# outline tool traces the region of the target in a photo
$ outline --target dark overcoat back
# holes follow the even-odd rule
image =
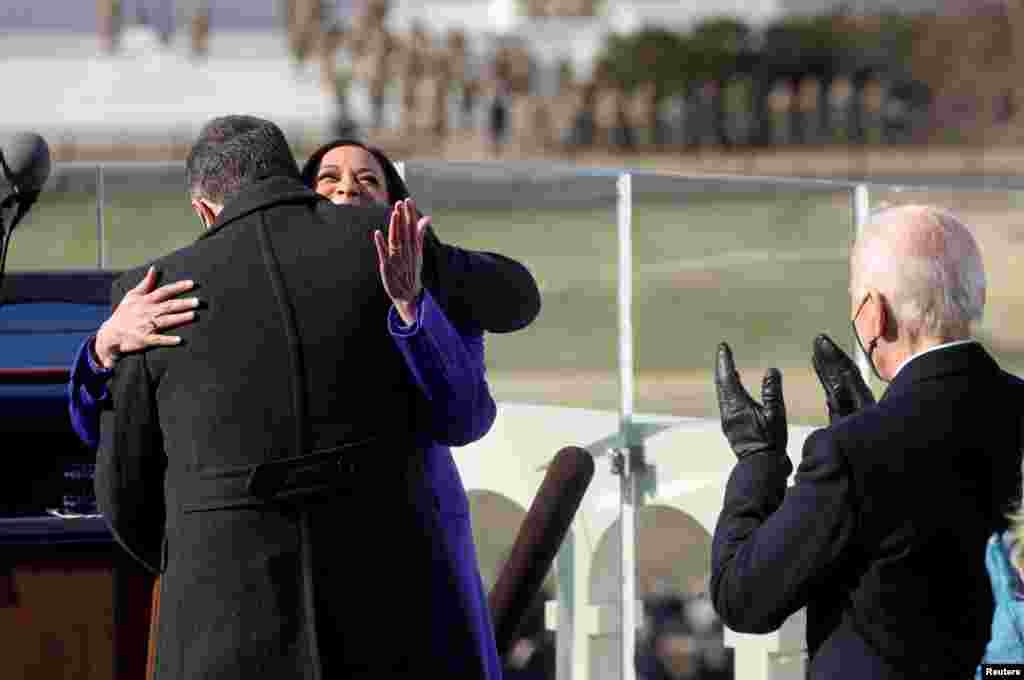
[[[786,457],[762,453],[739,462],[727,483],[724,506],[713,540],[711,589],[717,611],[728,626],[740,632],[765,633],[777,628],[799,608],[806,607],[810,677],[816,680],[895,680],[972,677],[990,635],[994,601],[985,566],[985,546],[990,534],[1005,527],[1007,514],[1019,500],[1024,382],[1002,370],[979,343],[967,343],[922,353],[903,366],[879,402],[812,434],[806,441],[794,486],[786,489],[786,477],[793,468]]]
[[[469,625],[452,627],[449,649],[429,649],[433,584],[448,577],[451,568],[437,538],[436,509],[422,478],[423,424],[429,404],[419,394],[386,328],[389,301],[381,285],[371,231],[387,228],[387,210],[333,206],[290,178],[271,178],[251,186],[229,202],[213,226],[196,243],[154,262],[165,281],[193,278],[204,304],[195,323],[176,330],[184,344],[126,356],[118,363],[111,386],[113,408],[102,416],[96,482],[98,502],[119,543],[161,577],[161,613],[157,635],[157,678],[275,678],[478,676],[481,662]],[[518,263],[444,246],[432,234],[426,247],[425,282],[464,324],[475,314],[497,330],[511,330],[531,321],[540,307],[535,282]],[[114,286],[114,305],[143,275],[142,269],[126,273]]]

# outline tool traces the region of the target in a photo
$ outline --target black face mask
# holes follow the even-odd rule
[[[862,301],[850,323],[852,328],[853,334],[860,350],[864,354],[875,377],[880,381],[888,383],[889,381],[884,379],[879,373],[873,361],[872,354],[876,347],[879,338],[873,339],[869,344],[867,350],[863,345],[855,324],[856,319],[864,305],[870,297],[870,292]]]

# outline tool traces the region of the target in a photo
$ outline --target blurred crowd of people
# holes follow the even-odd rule
[[[706,593],[680,593],[667,588],[644,597],[644,625],[639,634],[636,651],[637,680],[731,680],[733,676],[733,651],[724,647],[724,628]]]
[[[407,34],[399,34],[387,28],[388,4],[386,0],[368,0],[365,11],[355,15],[350,24],[334,23],[320,44],[320,76],[325,89],[334,88],[340,100],[340,131],[351,131],[349,100],[357,98],[368,103],[369,117],[357,123],[372,130],[395,127],[401,134],[441,141],[455,128],[486,127],[492,148],[497,151],[508,136],[512,102],[530,93],[534,64],[529,53],[523,47],[499,45],[483,60],[471,50],[469,38],[463,30],[451,30],[437,40],[421,22],[414,22]],[[338,63],[351,65],[349,74],[339,73]],[[397,120],[388,120],[388,110],[397,112]]]
[[[491,153],[498,156],[506,142],[525,152],[564,151],[579,148],[663,148],[730,147],[753,142],[763,144],[817,144],[831,142],[889,142],[909,139],[913,125],[881,82],[837,78],[824,84],[813,77],[767,84],[745,79],[697,83],[685,92],[666,97],[651,81],[626,90],[601,62],[584,78],[577,78],[569,61],[544,65],[522,41],[493,39],[486,44],[458,29],[437,37],[418,21],[402,34],[389,27],[389,0],[365,0],[340,3],[323,0],[287,0],[280,9],[288,51],[297,70],[313,70],[325,95],[336,101],[332,131],[343,136],[389,131],[402,138],[437,144],[456,131],[484,132]],[[191,55],[200,59],[208,53],[210,30],[210,0],[97,0],[101,44],[107,51],[117,51],[120,26],[127,19],[148,24],[164,44],[169,43],[177,29],[189,31]]]
[[[708,80],[672,97],[659,93],[653,81],[626,90],[600,61],[586,78],[577,78],[569,61],[545,65],[526,45],[509,40],[492,45],[484,55],[472,52],[467,34],[453,30],[438,40],[417,22],[405,36],[387,29],[387,0],[370,0],[370,9],[326,41],[327,51],[321,54],[321,75],[325,89],[335,87],[341,100],[339,132],[349,133],[357,123],[373,130],[396,129],[404,136],[440,141],[457,129],[484,129],[494,155],[508,142],[523,151],[554,151],[581,148],[626,149],[660,147],[738,146],[751,143],[772,144],[873,143],[909,140],[914,125],[899,98],[889,97],[882,81],[839,77],[824,83],[810,76],[797,81],[787,78],[767,85],[748,78],[722,83]],[[350,99],[370,103],[368,119],[352,121]],[[351,74],[339,78],[338,64],[351,64]],[[385,116],[390,109],[398,118]]]
[[[637,632],[636,655],[635,660],[638,680],[732,680],[734,674],[733,651],[724,646],[724,628],[706,592],[699,593],[683,592],[664,585],[643,598],[644,622]],[[519,632],[520,638],[505,657],[503,675],[506,680],[554,680],[556,665],[556,633],[545,628],[544,605],[550,594],[542,592],[528,613]]]

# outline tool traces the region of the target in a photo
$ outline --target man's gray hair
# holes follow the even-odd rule
[[[273,122],[251,116],[231,115],[213,119],[204,125],[186,160],[186,182],[192,198],[203,198],[223,206],[249,184],[269,177],[284,176],[299,179],[299,171],[283,133]]]
[[[858,298],[870,287],[878,289],[889,297],[893,313],[900,325],[924,335],[946,338],[967,334],[970,323],[981,321],[986,295],[986,278],[980,250],[968,227],[948,211],[928,206],[902,206],[883,210],[873,215],[855,243],[851,260],[851,290]]]

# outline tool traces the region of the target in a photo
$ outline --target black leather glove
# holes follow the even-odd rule
[[[785,456],[788,436],[785,407],[783,397],[781,372],[776,368],[768,369],[762,384],[762,405],[753,400],[743,386],[734,365],[731,349],[724,341],[718,348],[715,373],[715,380],[723,431],[736,456],[741,459],[760,453],[775,452]]]
[[[813,344],[812,363],[825,392],[830,423],[875,403],[875,398],[855,364],[827,335],[821,334],[816,337]]]

